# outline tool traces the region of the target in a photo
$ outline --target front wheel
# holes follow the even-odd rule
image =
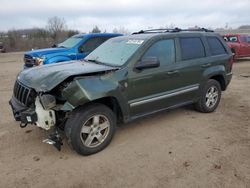
[[[82,155],[88,155],[96,153],[104,149],[110,143],[115,132],[116,122],[116,118],[112,110],[104,105],[100,104],[95,104],[85,107],[75,110],[72,115],[67,121],[65,127],[65,133],[69,143],[76,152]]]
[[[204,88],[201,92],[201,95],[199,100],[195,105],[196,110],[201,111],[199,112],[209,113],[214,111],[217,107],[220,101],[221,95],[221,87],[218,81],[217,81],[213,79],[209,79],[207,83]]]

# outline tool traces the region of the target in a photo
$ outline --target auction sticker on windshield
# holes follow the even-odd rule
[[[129,40],[125,43],[130,44],[139,44],[139,45],[143,43],[145,41],[143,40]]]

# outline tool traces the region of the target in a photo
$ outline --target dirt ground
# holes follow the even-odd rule
[[[167,112],[159,113],[150,117],[144,118],[123,126],[119,128],[111,144],[103,151],[91,156],[85,157],[80,156],[71,150],[65,142],[61,152],[59,152],[53,147],[42,142],[46,137],[46,132],[34,126],[29,126],[23,130],[13,119],[8,102],[12,94],[13,85],[17,74],[23,67],[22,53],[0,54],[0,187],[8,188],[37,187],[73,187],[77,188],[84,187],[158,187],[226,187],[237,188],[250,187],[250,59],[240,60],[234,64],[234,74],[233,79],[227,91],[223,93],[221,102],[216,112],[209,114],[203,114],[195,111],[190,107],[181,108]]]

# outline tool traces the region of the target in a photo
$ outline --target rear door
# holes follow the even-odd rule
[[[212,65],[208,61],[209,58],[207,56],[204,43],[204,39],[199,35],[186,35],[188,36],[179,37],[179,43],[178,41],[179,46],[178,46],[180,54],[179,53],[179,58],[176,64],[176,70],[178,71],[179,75],[178,79],[175,80],[176,84],[176,88],[183,92],[173,98],[172,99],[180,104],[191,102],[195,99],[198,95],[199,88],[202,81],[203,76],[202,74],[204,69]]]

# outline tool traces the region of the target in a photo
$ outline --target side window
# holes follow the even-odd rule
[[[242,42],[247,42],[247,37],[245,36],[240,36],[241,43]]]
[[[82,52],[89,53],[96,49],[96,48],[104,42],[110,38],[107,37],[96,37],[88,39],[84,44],[82,44],[79,48],[79,52],[82,53]]]
[[[217,55],[226,54],[226,51],[223,45],[220,40],[216,37],[207,37],[207,40],[210,51],[212,55]]]
[[[247,39],[248,43],[250,43],[250,36],[248,36]]]
[[[161,67],[163,65],[164,65],[172,63],[175,61],[175,47],[174,40],[172,39],[165,39],[167,40],[162,40],[155,43],[150,47],[149,48],[143,56],[142,59],[145,58],[152,57],[156,57],[159,59]]]
[[[190,37],[186,38],[180,38],[180,43],[182,58],[182,60],[186,60],[200,58],[205,57],[205,51],[204,46],[200,38],[198,37]]]

